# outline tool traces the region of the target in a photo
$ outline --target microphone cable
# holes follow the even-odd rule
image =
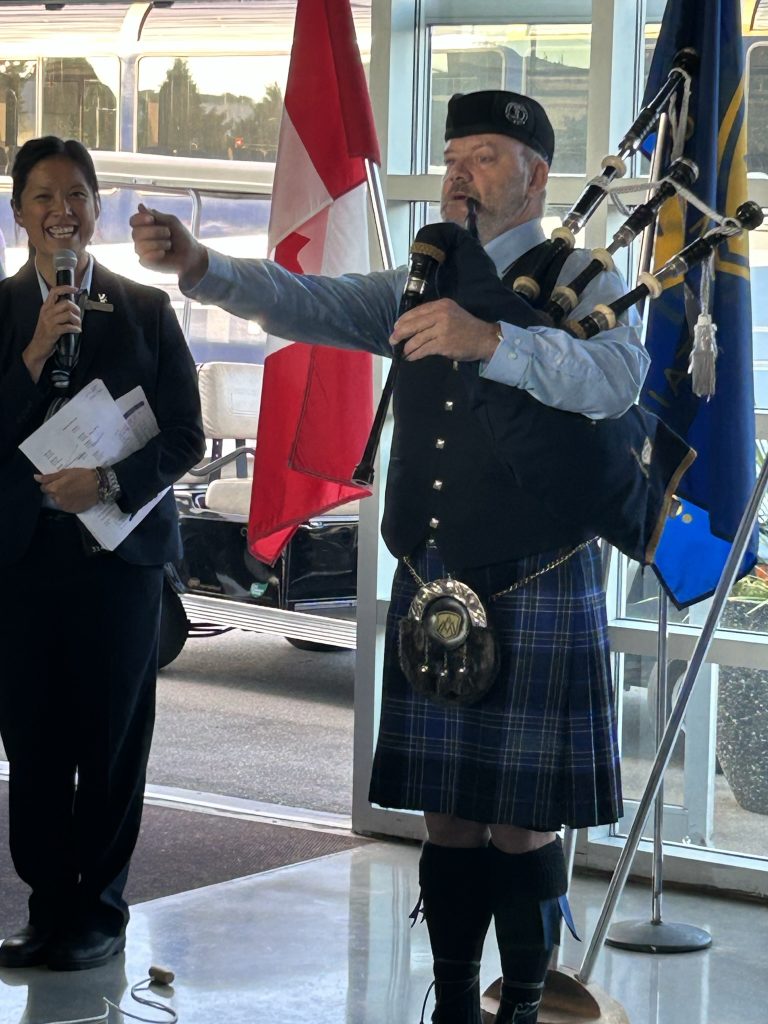
[[[142,1016],[129,1012],[106,997],[102,995],[106,1008],[101,1015],[82,1018],[42,1022],[45,1024],[102,1024],[109,1021],[111,1010],[115,1010],[120,1017],[138,1021],[144,1024],[177,1024],[179,1019],[177,1011],[165,1003],[153,999],[149,999],[138,993],[149,993],[153,984],[169,988],[175,977],[173,971],[152,965],[149,969],[148,976],[132,986],[130,990],[130,996],[136,1002],[151,1009],[167,1015],[160,1020]]]

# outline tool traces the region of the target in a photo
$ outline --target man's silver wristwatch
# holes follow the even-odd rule
[[[105,467],[97,467],[96,470],[98,478],[98,498],[100,502],[107,503],[113,503],[117,501],[121,495],[121,488],[115,472],[110,466]]]

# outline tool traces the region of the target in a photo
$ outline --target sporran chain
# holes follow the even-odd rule
[[[589,546],[597,538],[590,538],[559,557],[551,561],[540,569],[526,576],[504,589],[490,595],[488,601],[494,601],[525,586],[537,578],[558,567],[566,562],[575,555]],[[409,556],[403,556],[403,562],[417,584],[421,587],[427,586],[426,582],[419,576],[410,560]]]

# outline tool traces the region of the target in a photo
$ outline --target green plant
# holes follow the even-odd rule
[[[756,575],[754,572],[744,577],[735,584],[731,592],[731,597],[754,602],[756,607],[768,602],[768,580],[761,575]]]

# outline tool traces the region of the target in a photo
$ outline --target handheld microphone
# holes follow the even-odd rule
[[[68,332],[60,336],[56,344],[56,359],[58,366],[66,373],[66,378],[54,378],[54,384],[58,387],[67,387],[70,373],[74,367],[76,360],[78,338],[74,332]],[[75,282],[74,276],[77,263],[77,256],[74,251],[67,249],[62,249],[55,252],[53,258],[53,265],[56,277],[56,285],[67,285],[74,286]]]
[[[434,273],[446,258],[446,247],[443,238],[447,226],[441,223],[425,225],[418,233],[411,247],[408,273],[398,311],[398,317],[423,302]],[[386,416],[400,364],[403,358],[404,341],[394,345],[392,363],[384,385],[364,453],[360,462],[354,469],[351,479],[354,484],[360,487],[371,487],[374,477],[374,464]]]

